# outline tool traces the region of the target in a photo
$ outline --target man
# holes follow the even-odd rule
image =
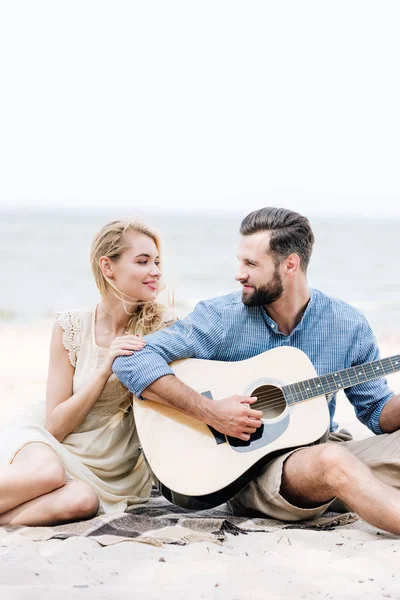
[[[174,376],[167,363],[189,357],[230,361],[244,360],[274,347],[286,345],[298,347],[308,355],[319,375],[375,360],[379,357],[375,339],[366,320],[358,310],[317,290],[309,289],[307,282],[307,269],[313,246],[314,238],[308,219],[292,211],[267,207],[249,214],[242,222],[239,249],[239,270],[236,278],[242,285],[242,295],[238,292],[199,303],[190,315],[173,326],[171,332],[159,332],[147,337],[147,347],[129,357],[118,357],[114,363],[114,371],[121,381],[138,396],[166,404],[210,425],[224,434],[247,440],[261,424],[262,412],[251,408],[254,398],[235,396],[215,402],[195,392]],[[366,440],[345,442],[334,421],[335,399],[330,402],[332,439],[343,443],[330,442],[292,451],[270,461],[255,479],[230,502],[235,510],[257,510],[269,516],[284,520],[298,520],[318,516],[326,510],[335,498],[340,499],[363,518],[378,527],[400,535],[400,492],[395,488],[400,486],[400,398],[389,389],[384,378],[352,387],[345,391],[359,419],[377,435]]]

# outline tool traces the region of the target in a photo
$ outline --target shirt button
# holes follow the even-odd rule
[[[274,329],[275,328],[275,324],[272,324],[271,327],[272,328]]]

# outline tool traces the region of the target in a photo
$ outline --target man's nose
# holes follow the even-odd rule
[[[239,269],[235,277],[235,280],[238,281],[245,281],[248,277],[248,275],[244,270],[240,269]]]

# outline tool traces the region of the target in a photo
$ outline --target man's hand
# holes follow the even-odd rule
[[[220,400],[211,399],[193,390],[173,375],[165,375],[157,380],[142,392],[142,397],[158,402],[176,409],[196,419],[213,427],[222,433],[246,441],[250,440],[250,435],[255,432],[262,423],[263,412],[249,407],[256,402],[257,398],[236,395]]]
[[[212,413],[209,419],[207,419],[208,424],[212,426],[223,434],[238,438],[244,441],[248,441],[251,434],[255,432],[262,424],[261,420],[263,416],[263,411],[251,409],[250,405],[256,402],[257,398],[253,397],[247,397],[235,395],[219,401],[214,401],[212,405]]]

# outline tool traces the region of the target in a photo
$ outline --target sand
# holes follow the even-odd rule
[[[202,542],[185,546],[164,546],[159,548],[142,544],[126,542],[106,547],[99,546],[94,540],[76,537],[63,541],[34,542],[15,532],[0,539],[0,599],[66,598],[89,599],[161,598],[271,599],[280,598],[352,598],[400,598],[399,572],[400,540],[362,522],[358,522],[329,532],[320,532],[305,530],[290,530],[232,536],[222,545]],[[0,424],[18,408],[44,398],[51,322],[45,321],[29,327],[6,324],[0,326],[1,344],[0,353],[1,375]],[[359,439],[372,434],[355,419],[353,409],[342,395],[338,400],[337,419]],[[385,339],[380,342],[382,357],[398,353],[400,344],[394,339]],[[400,374],[390,376],[390,383],[394,390],[400,390]]]

